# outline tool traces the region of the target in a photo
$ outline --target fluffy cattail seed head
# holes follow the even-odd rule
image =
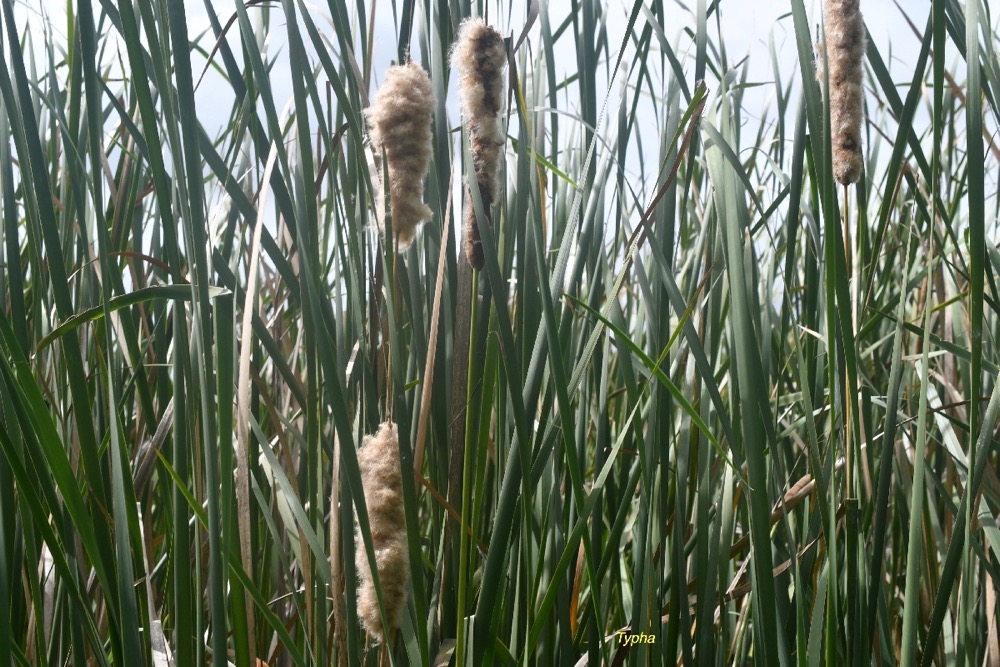
[[[384,422],[375,435],[365,437],[358,454],[358,460],[372,537],[378,576],[385,606],[389,628],[384,627],[379,609],[373,577],[359,527],[356,532],[356,564],[360,579],[358,594],[358,614],[369,634],[385,642],[399,626],[406,599],[409,577],[409,568],[406,526],[403,505],[402,482],[397,428],[394,422]]]
[[[829,97],[833,166],[835,176],[838,182],[845,185],[856,182],[860,176],[862,168],[862,140],[861,127],[864,116],[863,107],[863,61],[866,45],[865,29],[860,9],[860,0],[824,0],[825,68],[829,83]],[[818,77],[824,77],[823,67],[817,67]]]
[[[452,66],[458,74],[458,86],[462,115],[469,138],[477,183],[484,211],[488,216],[499,193],[499,170],[505,138],[500,119],[505,85],[503,74],[506,67],[506,51],[502,35],[481,19],[469,18],[462,23],[457,41],[451,55]],[[471,265],[477,269],[482,269],[484,258],[473,201],[472,185],[467,183],[465,212],[466,232],[466,254]]]
[[[375,153],[386,161],[393,231],[400,251],[405,250],[414,238],[419,225],[431,217],[432,211],[423,201],[424,181],[429,167],[431,154],[431,120],[434,108],[434,97],[431,82],[425,70],[416,63],[410,62],[405,65],[391,67],[386,73],[385,80],[375,95],[371,106],[365,112]],[[384,235],[385,213],[383,170],[377,169],[373,179],[375,187],[377,224]]]

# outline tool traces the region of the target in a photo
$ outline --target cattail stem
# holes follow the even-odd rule
[[[853,431],[854,425],[853,421],[855,417],[852,412],[852,403],[845,391],[845,481],[846,497],[851,498],[855,497],[853,485],[854,446]],[[845,270],[848,276],[853,276],[852,261],[852,245],[849,221],[850,214],[849,205],[849,188],[845,185],[843,189],[842,221],[843,229],[843,243],[845,259]],[[857,331],[856,323],[857,319],[856,308],[852,307],[850,327],[856,337]]]
[[[339,500],[341,483],[340,470],[340,439],[334,436],[333,448],[330,502],[330,542],[329,546],[332,596],[334,600],[333,632],[338,658],[338,665],[347,665],[347,656],[346,608],[344,602],[344,570],[341,558],[341,528]]]

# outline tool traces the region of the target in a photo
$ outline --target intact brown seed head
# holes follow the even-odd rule
[[[862,155],[863,89],[863,61],[866,45],[865,29],[860,9],[860,0],[824,0],[825,68],[829,83],[829,98],[832,153],[834,174],[838,182],[845,185],[856,182],[860,176],[863,165]],[[823,69],[818,67],[818,75],[822,84]]]

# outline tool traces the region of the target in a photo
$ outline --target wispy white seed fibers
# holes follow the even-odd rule
[[[452,68],[458,73],[458,86],[462,116],[469,138],[472,157],[484,212],[489,215],[493,203],[499,195],[499,173],[505,138],[500,117],[504,92],[504,71],[506,67],[506,50],[501,34],[481,19],[469,18],[462,23],[457,41],[451,55]],[[471,184],[467,184],[465,214],[466,253],[469,262],[476,269],[482,269],[484,259],[471,188]]]
[[[426,71],[416,63],[411,62],[405,65],[395,66],[387,70],[384,82],[375,95],[371,107],[365,110],[373,147],[377,157],[384,158],[387,175],[393,233],[399,251],[406,250],[415,236],[419,225],[431,218],[433,212],[423,201],[424,183],[429,167],[431,155],[431,122],[434,106],[433,88]],[[384,236],[386,211],[382,170],[378,168],[372,178],[375,189],[377,223]]]
[[[398,627],[405,604],[409,579],[409,564],[397,427],[394,422],[383,422],[375,435],[366,435],[358,453],[358,460],[371,532],[378,576],[383,596],[389,628],[384,627],[378,605],[375,585],[360,530],[356,528],[355,561],[360,580],[358,591],[358,614],[369,634],[383,641],[387,640]]]

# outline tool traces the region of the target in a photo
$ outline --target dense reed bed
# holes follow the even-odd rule
[[[996,227],[1000,74],[990,8],[979,0],[907,4],[892,39],[919,46],[914,61],[889,68],[891,45],[863,34],[863,20],[792,0],[777,26],[795,46],[795,62],[755,41],[751,58],[774,74],[760,81],[741,54],[728,53],[718,28],[728,3],[547,3],[419,2],[282,2],[79,1],[51,18],[0,2],[0,665],[626,665],[999,665],[997,423],[1000,406]],[[391,61],[407,66],[379,98]]]

